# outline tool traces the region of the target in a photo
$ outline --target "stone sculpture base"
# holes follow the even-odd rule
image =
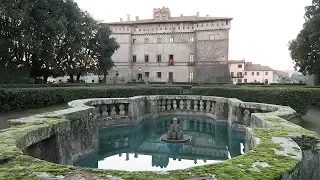
[[[160,139],[161,139],[161,141],[173,143],[182,143],[187,142],[191,140],[190,136],[184,135],[183,134],[183,138],[180,140],[178,140],[168,139],[166,134],[165,134],[163,135],[162,135]]]

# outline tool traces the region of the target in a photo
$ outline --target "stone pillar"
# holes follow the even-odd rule
[[[211,110],[211,103],[212,102],[208,101],[206,103],[206,111],[208,114]]]
[[[198,111],[198,101],[196,100],[194,100],[194,111]]]
[[[165,111],[166,109],[166,100],[162,100],[162,111]]]
[[[119,113],[121,117],[125,116],[126,112],[125,113],[125,108],[124,104],[120,104],[119,106],[120,112]]]
[[[148,99],[146,105],[146,113],[153,114],[157,114],[160,110],[161,112],[161,102],[155,99]]]
[[[112,117],[115,117],[116,115],[116,109],[115,105],[112,105],[111,109],[111,113],[110,113]]]
[[[204,101],[202,100],[200,100],[200,112],[203,112],[204,108]]]
[[[129,118],[131,118],[138,121],[139,122],[143,119],[146,113],[146,108],[145,97],[132,97],[134,98],[129,98],[129,99],[128,114]]]
[[[177,101],[175,100],[173,100],[173,106],[174,110],[177,110]]]
[[[242,108],[239,107],[242,102],[243,101],[241,101],[237,99],[229,99],[228,108],[229,109],[228,112],[228,122],[229,126],[233,126],[231,125],[235,123],[244,124],[240,121],[243,117],[243,113]]]
[[[182,100],[180,100],[180,110],[183,110],[184,108],[184,101]]]
[[[191,109],[191,101],[189,100],[187,100],[187,110],[190,111]]]
[[[171,109],[171,100],[167,100],[167,110],[170,111]]]

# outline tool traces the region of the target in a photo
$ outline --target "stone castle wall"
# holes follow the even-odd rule
[[[192,81],[197,82],[201,81],[208,82],[217,82],[217,77],[224,75],[228,75],[219,81],[229,82],[229,70],[216,65],[215,62],[228,62],[229,31],[232,23],[218,20],[213,22],[206,22],[193,24],[189,23],[173,23],[149,24],[125,24],[110,25],[113,32],[112,37],[116,38],[121,48],[116,52],[112,58],[117,66],[111,71],[107,81],[112,82],[117,71],[118,73],[120,82],[126,82],[134,79],[138,80],[138,74],[142,74],[143,81],[168,82],[169,71],[173,73],[173,81],[180,82],[188,82]],[[174,55],[174,65],[169,67],[169,55]],[[204,66],[209,67],[206,73],[193,69],[200,69]],[[145,55],[149,55],[149,62],[145,62]],[[161,78],[157,78],[157,72],[161,72]],[[145,78],[145,72],[149,72],[150,76]],[[161,63],[158,62],[158,55],[161,55]],[[193,55],[193,62],[190,63],[190,55]],[[133,56],[136,56],[136,62],[133,62]],[[192,72],[194,77],[198,78],[189,77]],[[170,42],[170,38],[173,38],[173,42]],[[190,42],[190,37],[194,40]]]

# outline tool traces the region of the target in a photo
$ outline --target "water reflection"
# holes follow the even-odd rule
[[[241,143],[244,143],[244,131],[232,131],[226,123],[219,123],[208,117],[182,116],[167,116],[152,120],[147,120],[139,124],[139,126],[134,128],[122,128],[104,129],[99,132],[99,151],[75,163],[74,165],[88,167],[104,169],[112,169],[134,171],[153,171],[166,170],[183,169],[191,167],[220,162],[239,155],[244,151]],[[188,135],[192,137],[191,141],[186,143],[178,144],[167,143],[160,141],[160,136],[166,133],[172,122],[173,117],[178,117],[179,123],[183,126],[184,134]]]

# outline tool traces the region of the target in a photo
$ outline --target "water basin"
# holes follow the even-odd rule
[[[182,169],[209,164],[218,163],[240,155],[245,151],[243,145],[245,141],[245,132],[240,130],[236,131],[231,129],[226,122],[218,122],[211,118],[203,116],[177,115],[173,116],[169,115],[153,119],[147,119],[143,121],[136,127],[107,128],[99,131],[99,150],[92,154],[74,163],[75,166],[87,167],[103,169],[134,171],[162,171]],[[160,137],[168,131],[174,117],[177,117],[179,122],[183,129],[183,133],[191,137],[191,141],[184,143],[167,143],[160,140]]]

